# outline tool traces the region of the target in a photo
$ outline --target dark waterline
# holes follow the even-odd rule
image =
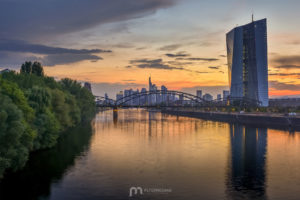
[[[133,109],[134,110],[119,110],[117,115],[110,111],[100,112],[92,124],[75,128],[64,135],[55,148],[32,154],[28,163],[22,171],[9,174],[0,182],[0,199],[123,199],[298,199],[300,193],[298,189],[300,185],[300,134],[285,131],[262,128],[248,127],[236,124],[232,125],[226,123],[214,122],[184,117],[179,117]],[[129,191],[130,187],[141,187],[145,192],[141,195],[129,197]],[[151,191],[153,189],[168,189],[167,192]]]

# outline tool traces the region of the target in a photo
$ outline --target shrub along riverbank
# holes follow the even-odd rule
[[[20,73],[11,72],[7,72],[0,75],[0,179],[6,169],[17,170],[24,166],[31,151],[53,147],[56,143],[60,135],[63,131],[84,121],[90,120],[94,117],[96,107],[92,93],[85,88],[82,87],[80,83],[70,79],[63,79],[57,82],[51,77],[44,76],[43,68],[39,62],[25,62],[21,68]]]

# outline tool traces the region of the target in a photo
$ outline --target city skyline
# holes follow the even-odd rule
[[[104,97],[106,101],[115,100],[119,100],[131,95],[138,93],[145,93],[148,91],[161,91],[160,96],[158,102],[154,102],[157,103],[161,103],[165,102],[170,99],[169,98],[167,94],[166,97],[162,97],[164,96],[164,92],[162,91],[169,91],[168,87],[164,85],[158,86],[160,85],[153,84],[152,81],[151,76],[149,76],[148,81],[148,90],[147,87],[137,88],[135,90],[131,88],[125,88],[125,89],[118,92],[114,95],[110,96],[106,93],[102,96],[97,96],[100,97]],[[221,100],[225,99],[230,95],[229,90],[223,90],[221,95],[219,93],[215,95],[209,93],[202,90],[195,90],[195,91],[190,93],[190,94],[204,99],[209,101],[214,100]],[[150,102],[152,101],[147,97],[138,97],[139,102],[141,98],[145,98]],[[178,97],[174,97],[172,101],[179,100],[179,95]],[[207,99],[203,97],[209,95],[211,99]],[[91,90],[89,87],[87,88]],[[86,82],[85,85],[87,84]],[[134,100],[136,99],[131,99]]]
[[[300,95],[299,67],[300,63],[300,43],[298,23],[299,14],[296,9],[300,4],[296,1],[281,2],[277,1],[241,1],[231,0],[226,2],[222,1],[166,0],[129,1],[112,4],[108,1],[88,2],[80,0],[70,8],[70,0],[62,2],[56,1],[46,1],[42,3],[35,3],[33,7],[30,0],[25,3],[2,1],[0,9],[2,15],[0,28],[5,31],[0,32],[0,68],[18,69],[25,60],[39,60],[44,65],[46,74],[58,78],[68,77],[85,82],[91,82],[95,95],[103,95],[107,93],[111,96],[117,92],[126,88],[141,88],[147,85],[147,77],[151,74],[158,85],[164,85],[173,90],[179,90],[192,93],[199,89],[216,95],[229,88],[226,52],[226,39],[225,34],[237,24],[245,24],[251,21],[251,14],[254,13],[254,19],[268,18],[269,70],[270,97]],[[65,11],[55,10],[56,17],[49,19],[42,14],[38,19],[34,16],[40,13],[54,13],[53,7],[62,7]],[[79,9],[84,14],[82,23],[76,15]],[[49,7],[48,3],[58,5]],[[110,8],[105,11],[102,7]],[[31,13],[34,8],[35,14]]]
[[[148,81],[148,89],[145,87],[134,90],[131,88],[127,88],[118,92],[114,96],[110,96],[106,93],[102,96],[96,96],[96,101],[98,105],[107,104],[115,104],[113,103],[121,104],[126,102],[126,105],[169,105],[173,103],[186,104],[195,104],[195,101],[187,98],[183,93],[179,95],[179,91],[170,90],[164,85],[158,86],[152,83],[151,76],[149,76]],[[220,102],[228,98],[230,93],[228,90],[222,90],[223,95],[217,93],[216,98],[212,95],[210,93],[206,93],[201,90],[197,90],[192,93],[186,94],[197,97],[206,101],[210,101],[215,100]],[[88,90],[92,91],[90,87],[89,83],[85,82],[84,85]],[[153,92],[153,94],[149,94],[146,92]],[[173,94],[171,93],[176,92]]]

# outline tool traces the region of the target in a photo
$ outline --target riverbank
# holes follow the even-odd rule
[[[246,125],[252,125],[268,127],[281,128],[287,129],[300,130],[300,116],[285,116],[284,114],[262,113],[244,113],[230,112],[232,113],[226,112],[205,112],[201,111],[179,110],[174,110],[166,109],[161,111],[162,113],[174,115],[191,117],[209,120],[233,123],[238,123]]]

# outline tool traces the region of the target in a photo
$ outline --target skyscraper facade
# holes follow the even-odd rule
[[[268,106],[269,101],[268,94],[268,67],[267,44],[267,23],[266,19],[261,19],[263,20],[253,21],[246,25],[237,27],[232,30],[226,35],[227,47],[228,70],[230,87],[230,97],[250,99],[259,102],[261,106]]]
[[[196,93],[197,97],[202,98],[202,90],[197,90]]]

